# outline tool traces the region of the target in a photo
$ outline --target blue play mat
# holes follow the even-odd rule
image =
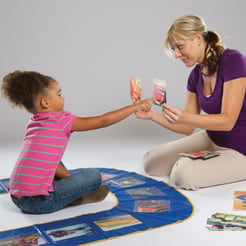
[[[0,232],[0,246],[13,245],[51,245],[72,246],[81,245],[93,242],[105,240],[116,237],[130,234],[160,227],[184,221],[186,219],[192,215],[193,208],[189,200],[176,190],[164,183],[138,174],[137,173],[114,169],[98,168],[102,176],[103,182],[108,184],[112,193],[117,197],[117,205],[110,210],[99,212],[92,214],[86,214],[67,219],[34,225],[27,227]],[[0,182],[0,193],[6,193],[9,179],[2,179]],[[73,174],[81,169],[71,170]]]

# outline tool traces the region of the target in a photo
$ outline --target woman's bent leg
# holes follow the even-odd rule
[[[146,172],[151,175],[158,176],[169,176],[173,167],[174,163],[180,158],[179,153],[186,152],[190,152],[206,150],[211,150],[211,141],[207,135],[206,131],[202,131],[193,135],[174,141],[162,144],[154,148],[145,154],[144,159],[144,167]]]
[[[177,186],[182,188],[187,189],[195,190],[199,188],[230,183],[246,179],[246,156],[234,150],[230,149],[222,149],[216,151],[220,153],[220,156],[205,160],[199,159],[193,160],[187,157],[181,157],[175,164],[172,170],[170,177],[171,182]]]

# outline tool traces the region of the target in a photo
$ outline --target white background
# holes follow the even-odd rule
[[[134,76],[138,77],[142,80],[143,94],[144,98],[151,97],[151,87],[153,78],[167,79],[167,99],[170,104],[182,108],[184,104],[186,92],[186,83],[190,68],[186,68],[180,61],[171,59],[164,53],[164,43],[165,35],[171,23],[180,15],[192,13],[202,16],[206,21],[208,28],[219,32],[228,47],[246,51],[245,20],[245,1],[205,1],[189,0],[183,1],[175,0],[169,1],[161,0],[22,0],[0,0],[0,51],[1,57],[0,78],[15,70],[34,70],[52,76],[61,84],[63,93],[65,97],[66,109],[79,116],[86,116],[100,114],[122,107],[130,103],[129,92],[129,77]],[[108,129],[89,133],[89,137],[96,135],[96,139],[112,136],[122,138],[143,138],[143,141],[152,141],[156,138],[165,139],[166,131],[160,127],[150,122],[138,120],[134,116]],[[27,121],[30,116],[25,110],[13,109],[4,99],[0,98],[1,121],[0,134],[0,143],[6,143],[6,141],[17,141],[21,143]]]
[[[14,70],[34,70],[51,76],[60,82],[66,101],[66,109],[79,116],[86,116],[100,114],[119,108],[130,103],[129,88],[129,76],[141,77],[144,97],[151,97],[151,86],[153,77],[167,80],[167,99],[170,104],[182,108],[185,100],[186,81],[191,68],[185,67],[181,62],[169,59],[164,52],[164,38],[170,24],[180,15],[192,13],[203,16],[209,28],[219,32],[227,46],[246,52],[245,17],[245,0],[234,1],[157,0],[0,0],[0,78]],[[177,134],[172,134],[154,123],[137,119],[133,116],[109,128],[74,134],[64,157],[65,164],[70,168],[98,166],[116,168],[143,173],[142,158],[147,149],[160,143],[181,137]],[[232,207],[234,190],[246,190],[245,182],[237,183],[192,191],[182,191],[191,201],[194,206],[193,216],[185,222],[155,230],[102,242],[98,245],[135,245],[139,246],[160,245],[187,245],[192,246],[223,245],[228,246],[234,244],[245,246],[245,232],[209,232],[206,228],[206,219],[216,212],[235,213],[245,215],[245,211],[233,211]],[[24,109],[13,109],[4,99],[0,98],[0,151],[1,169],[0,178],[8,178],[16,160],[30,114],[26,113]],[[53,214],[40,216],[23,214],[11,202],[8,195],[1,195],[1,216],[0,231],[74,216],[110,208],[116,204],[111,196],[99,204],[81,206],[60,211]]]

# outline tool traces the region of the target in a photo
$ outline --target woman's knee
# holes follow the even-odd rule
[[[191,190],[195,190],[199,188],[198,185],[195,180],[196,180],[196,176],[193,163],[192,164],[192,160],[190,160],[187,158],[180,158],[174,165],[170,175],[170,182],[176,186],[184,189]]]
[[[178,156],[176,152],[175,153],[175,148],[174,144],[171,142],[169,143],[165,143],[156,147],[150,151],[145,154],[143,162],[145,172],[149,174],[149,175],[158,176],[169,176],[173,165],[177,160]]]

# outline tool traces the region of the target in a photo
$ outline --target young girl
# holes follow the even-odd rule
[[[107,185],[102,183],[100,174],[97,169],[89,168],[82,169],[79,173],[72,175],[65,167],[61,161],[63,155],[71,133],[75,131],[84,131],[108,126],[116,123],[124,119],[133,113],[140,110],[149,111],[151,107],[149,100],[145,100],[99,116],[89,117],[78,117],[64,110],[64,101],[59,84],[56,80],[48,76],[32,71],[15,71],[4,77],[1,88],[4,96],[15,106],[22,106],[29,112],[33,114],[28,125],[22,148],[16,164],[11,176],[9,192],[13,201],[23,212],[37,214],[50,213],[63,208],[69,205],[84,204],[92,202],[98,202],[102,200],[107,196],[109,189]]]

